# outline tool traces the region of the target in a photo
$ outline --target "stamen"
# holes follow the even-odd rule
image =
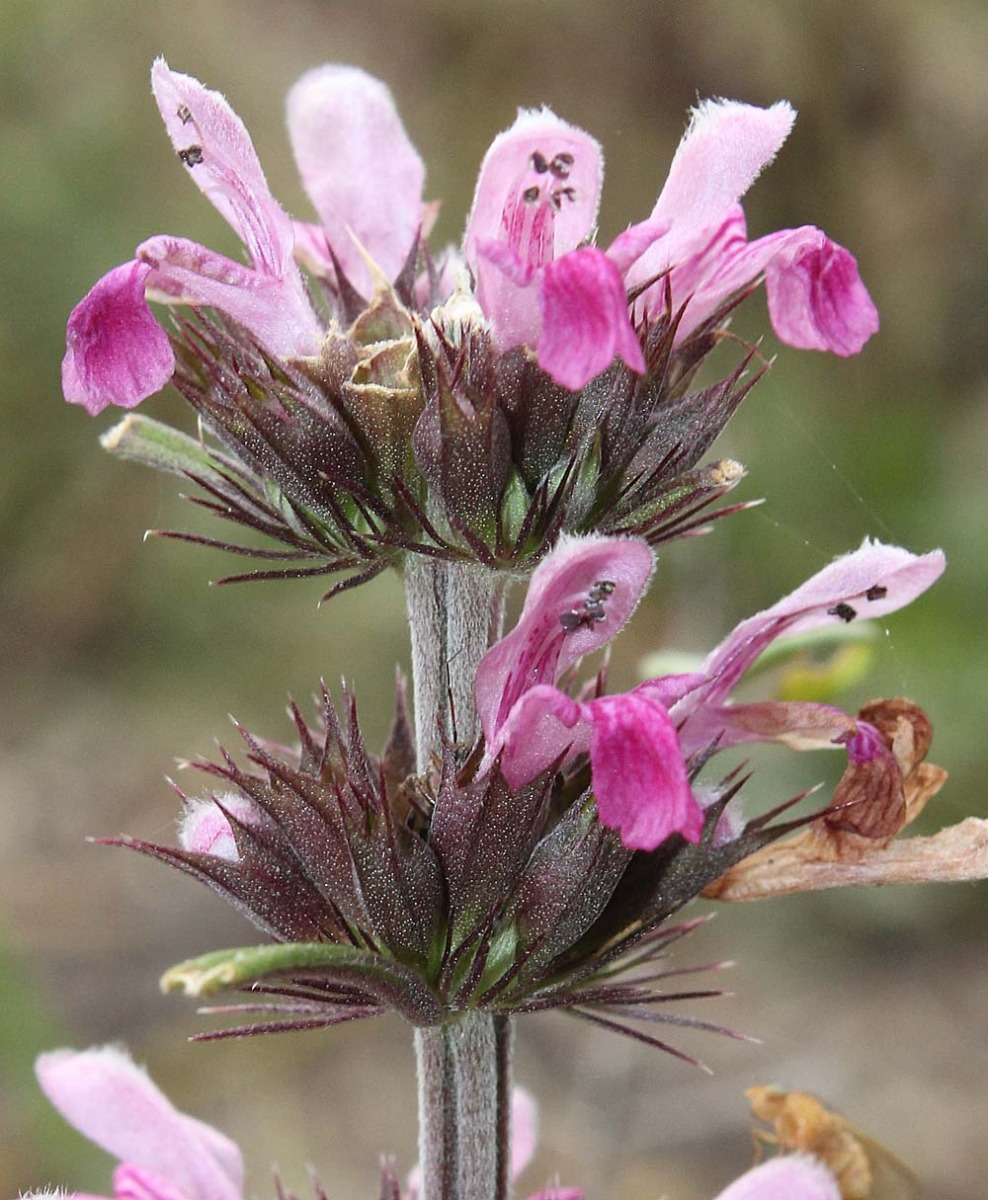
[[[540,190],[538,186],[531,186],[523,191],[522,197],[525,202],[530,204],[536,202],[540,197]]]
[[[548,167],[553,176],[559,179],[563,179],[567,178],[574,163],[574,156],[568,152],[561,152],[554,157]]]
[[[828,615],[834,615],[844,622],[849,623],[857,616],[857,611],[849,604],[842,602],[827,610]]]
[[[867,601],[876,601],[885,597],[888,591],[887,587],[877,584],[869,588],[865,594]]]
[[[204,160],[203,148],[199,145],[193,145],[189,147],[178,151],[178,156],[185,166],[191,168],[201,164]]]
[[[581,608],[569,610],[560,614],[559,620],[563,633],[570,633],[582,627],[590,628],[598,622],[606,619],[604,600],[614,592],[616,584],[608,579],[595,582],[589,590]]]
[[[544,155],[539,151],[535,151],[531,156],[531,163],[534,170],[539,174],[544,174],[550,169],[550,165]]]
[[[183,125],[188,124],[192,119],[192,113],[188,106],[184,104],[180,104],[176,114]]]

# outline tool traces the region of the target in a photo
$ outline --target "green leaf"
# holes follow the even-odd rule
[[[347,968],[372,977],[391,979],[392,972],[378,955],[350,947],[318,942],[314,943],[282,943],[215,951],[178,964],[162,975],[161,987],[164,992],[179,991],[194,997],[209,996],[226,989],[239,987],[270,975],[325,969]]]
[[[160,981],[164,992],[179,991],[196,998],[207,997],[226,989],[243,987],[271,976],[318,973],[331,980],[351,983],[383,1005],[392,1008],[416,1026],[437,1023],[443,1015],[438,999],[419,974],[378,954],[353,947],[321,942],[311,943],[297,942],[272,944],[215,951],[178,964],[167,971]]]
[[[178,475],[190,473],[200,474],[215,467],[214,456],[202,442],[165,424],[139,414],[130,414],[100,438],[103,448],[117,457]]]

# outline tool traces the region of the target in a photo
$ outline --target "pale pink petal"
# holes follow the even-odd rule
[[[127,1055],[112,1046],[76,1053],[65,1049],[41,1056],[35,1066],[40,1084],[50,1101],[77,1130],[129,1166],[151,1172],[168,1182],[186,1200],[242,1200],[242,1159],[237,1148],[214,1129],[205,1137],[200,1123],[190,1120],[177,1111],[147,1076]]]
[[[171,1182],[146,1169],[125,1164],[117,1167],[113,1174],[114,1200],[189,1200],[185,1193]]]
[[[524,262],[508,244],[490,239],[479,239],[477,243],[478,258],[474,265],[475,293],[490,327],[495,347],[500,353],[523,343],[533,347],[538,340],[542,325],[542,308],[536,268]]]
[[[690,124],[674,156],[667,179],[651,216],[665,218],[672,224],[705,225],[719,219],[722,213],[745,193],[761,172],[773,159],[791,130],[796,113],[788,102],[780,101],[766,109],[728,100],[706,100],[693,110]]]
[[[613,240],[606,250],[606,254],[622,275],[639,259],[644,252],[668,233],[671,228],[670,222],[664,217],[651,217],[646,220],[630,226]]]
[[[578,1188],[556,1186],[541,1191],[530,1196],[527,1200],[584,1200],[585,1192]]]
[[[946,560],[940,549],[918,557],[903,549],[866,539],[858,550],[838,558],[776,604],[741,623],[708,657],[702,670],[708,681],[675,705],[674,714],[684,716],[697,702],[716,703],[725,698],[762,651],[781,634],[800,632],[828,624],[842,624],[856,619],[879,618],[908,604],[934,583],[944,570]]]
[[[702,750],[715,742],[718,750],[753,741],[776,741],[797,750],[833,748],[843,744],[857,733],[858,723],[842,710],[828,704],[808,702],[763,701],[743,704],[704,704],[690,715],[680,730],[681,744],[687,754]]]
[[[711,224],[678,229],[656,243],[625,275],[625,287],[644,288],[636,300],[638,310],[650,316],[665,310],[668,289],[674,312],[686,307],[677,327],[677,343],[681,343],[698,326],[712,314],[722,301],[738,291],[759,273],[760,266],[750,273],[737,269],[736,260],[748,250],[744,212],[740,205],[736,204],[725,210],[717,221]],[[633,248],[633,237],[628,249]]]
[[[633,612],[654,570],[654,555],[644,540],[594,536],[561,538],[554,551],[534,570],[518,625],[486,654],[479,665],[475,686],[478,711],[488,748],[515,703],[529,688],[541,683],[554,683],[559,675],[587,654],[604,646],[621,628]]]
[[[716,1200],[841,1200],[841,1192],[835,1179],[818,1160],[805,1155],[787,1155],[773,1158],[749,1171],[731,1184],[719,1194]]]
[[[325,231],[322,226],[293,220],[293,228],[295,239],[294,253],[297,261],[315,276],[324,278],[330,276],[333,270],[333,266]]]
[[[554,763],[574,754],[585,753],[589,750],[592,730],[587,707],[573,700],[562,691],[548,684],[538,684],[525,691],[513,706],[486,747],[479,773],[484,774],[496,763],[511,789],[521,788]]]
[[[228,818],[228,814],[241,823],[253,827],[259,823],[261,816],[255,806],[244,796],[234,793],[229,793],[218,797],[219,803],[212,799],[193,799],[188,802],[179,824],[179,840],[184,849],[192,852],[210,854],[232,861],[239,860],[233,829]]]
[[[66,341],[67,347],[62,366],[63,393],[68,402],[84,406],[91,415],[96,415],[110,404],[130,409],[162,388],[170,379],[174,369],[174,358],[168,336],[155,320],[145,300],[145,284],[150,268],[141,262],[130,262],[117,267],[102,278],[73,310],[68,320]]]
[[[589,236],[595,225],[603,168],[600,146],[590,135],[558,118],[548,109],[521,111],[512,127],[496,137],[483,160],[463,242],[464,257],[476,269],[479,240],[506,241],[524,262],[539,266],[576,247]]]
[[[828,350],[845,357],[858,353],[879,327],[878,312],[860,278],[855,257],[814,228],[806,227],[795,231],[766,266],[766,283],[769,311],[773,326],[781,340],[798,348]]]
[[[170,304],[203,305],[213,307],[238,322],[275,354],[286,356],[303,356],[317,353],[321,342],[321,331],[294,264],[285,279],[257,271],[187,239],[160,235],[141,243],[136,253],[141,262],[151,268],[146,282],[149,296]]]
[[[537,349],[539,365],[560,384],[572,390],[580,389],[619,357],[635,372],[645,373],[645,359],[629,317],[627,295],[618,269],[602,251],[592,247],[584,247],[558,258],[544,269],[541,282],[542,326]]]
[[[221,93],[210,90],[190,76],[171,71],[162,57],[152,66],[152,89],[172,144],[197,186],[238,233],[258,270],[277,276],[285,276],[295,269],[292,261],[293,237],[291,221],[272,196],[247,130]]]
[[[592,731],[590,751],[594,792],[601,824],[619,830],[622,842],[631,849],[653,850],[673,833],[679,832],[689,841],[698,842],[703,826],[703,811],[693,796],[677,734],[665,708],[640,693],[600,697],[583,706],[591,715]]]
[[[512,1091],[511,1101],[510,1152],[510,1176],[513,1181],[525,1170],[534,1155],[537,1143],[538,1131],[538,1114],[536,1102],[531,1094],[523,1088],[515,1086]]]
[[[424,167],[404,128],[389,90],[384,84],[354,66],[326,65],[305,73],[292,88],[287,99],[288,128],[300,175],[332,248],[352,285],[368,296],[373,282],[369,267],[355,241],[355,237],[390,281],[400,272],[423,222]]]

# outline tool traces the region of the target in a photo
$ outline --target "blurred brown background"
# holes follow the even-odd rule
[[[124,1040],[181,1106],[229,1131],[246,1147],[250,1195],[271,1195],[270,1165],[307,1194],[305,1163],[317,1168],[334,1200],[374,1196],[377,1153],[396,1152],[403,1170],[415,1160],[412,1061],[408,1033],[391,1021],[289,1038],[190,1047],[184,1037],[202,1025],[185,1000],[158,995],[156,977],[172,962],[208,948],[254,940],[252,931],[206,892],[156,866],[83,842],[87,835],[124,831],[169,840],[177,806],[162,777],[183,757],[234,741],[226,713],[277,739],[286,695],[309,696],[321,675],[355,679],[370,740],[383,735],[394,662],[406,659],[401,589],[393,577],[317,610],[317,583],[209,590],[228,564],[210,552],[140,538],[145,527],[207,527],[176,495],[175,482],[108,460],[95,438],[109,424],[60,403],[58,377],[66,313],[97,278],[155,232],[176,232],[236,254],[235,238],[174,163],[147,85],[155,54],[226,93],[251,130],[274,191],[299,216],[309,216],[282,128],[283,94],[302,69],[330,59],[354,62],[387,79],[429,168],[428,195],[445,201],[435,242],[458,239],[484,147],[522,105],[548,104],[604,142],[608,172],[601,217],[602,241],[649,212],[693,101],[714,94],[763,103],[787,96],[801,112],[793,138],[745,202],[753,235],[810,221],[853,250],[884,318],[882,332],[858,359],[844,361],[785,349],[718,447],[750,466],[743,493],[768,503],[665,555],[651,600],[617,650],[616,681],[631,682],[637,656],[666,645],[699,651],[867,533],[922,549],[943,544],[951,567],[932,595],[890,621],[871,678],[842,699],[851,707],[873,694],[907,693],[927,704],[937,730],[934,757],[953,773],[924,828],[985,811],[984,705],[988,384],[988,9],[976,0],[738,0],[545,2],[242,0],[5,0],[0,11],[0,352],[5,450],[1,482],[0,661],[0,1195],[48,1182],[105,1192],[110,1163],[62,1126],[36,1092],[30,1063],[42,1047]],[[728,910],[677,952],[680,963],[737,959],[727,983],[737,995],[690,1010],[764,1038],[761,1047],[684,1037],[718,1072],[709,1080],[681,1064],[550,1015],[522,1025],[518,1074],[542,1102],[543,1140],[529,1191],[555,1171],[600,1198],[709,1198],[752,1159],[742,1088],[767,1080],[818,1092],[915,1165],[938,1200],[981,1198],[988,1173],[984,886],[821,896]],[[751,796],[777,800],[839,769],[835,762],[768,755]],[[769,330],[760,297],[740,317],[743,333]],[[145,411],[189,424],[180,403],[166,394]]]

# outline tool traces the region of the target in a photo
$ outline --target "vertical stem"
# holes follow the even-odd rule
[[[507,1200],[510,1195],[509,1161],[512,1028],[510,1018],[472,1010],[441,1026],[416,1030],[415,1040],[418,1070],[420,1138],[419,1151],[422,1176],[421,1200]]]
[[[439,1026],[416,1030],[422,1200],[508,1200],[510,1193],[511,1018],[470,1010]],[[473,686],[479,661],[500,633],[502,618],[502,583],[497,574],[471,563],[448,563],[410,554],[405,567],[406,599],[411,635],[418,772],[425,774],[442,738],[471,745],[480,733]]]
[[[450,563],[410,554],[405,569],[406,600],[411,635],[418,770],[424,774],[441,735],[470,745],[479,733],[473,690],[477,666],[487,649],[500,634],[502,616],[501,581],[495,573],[471,563]]]

